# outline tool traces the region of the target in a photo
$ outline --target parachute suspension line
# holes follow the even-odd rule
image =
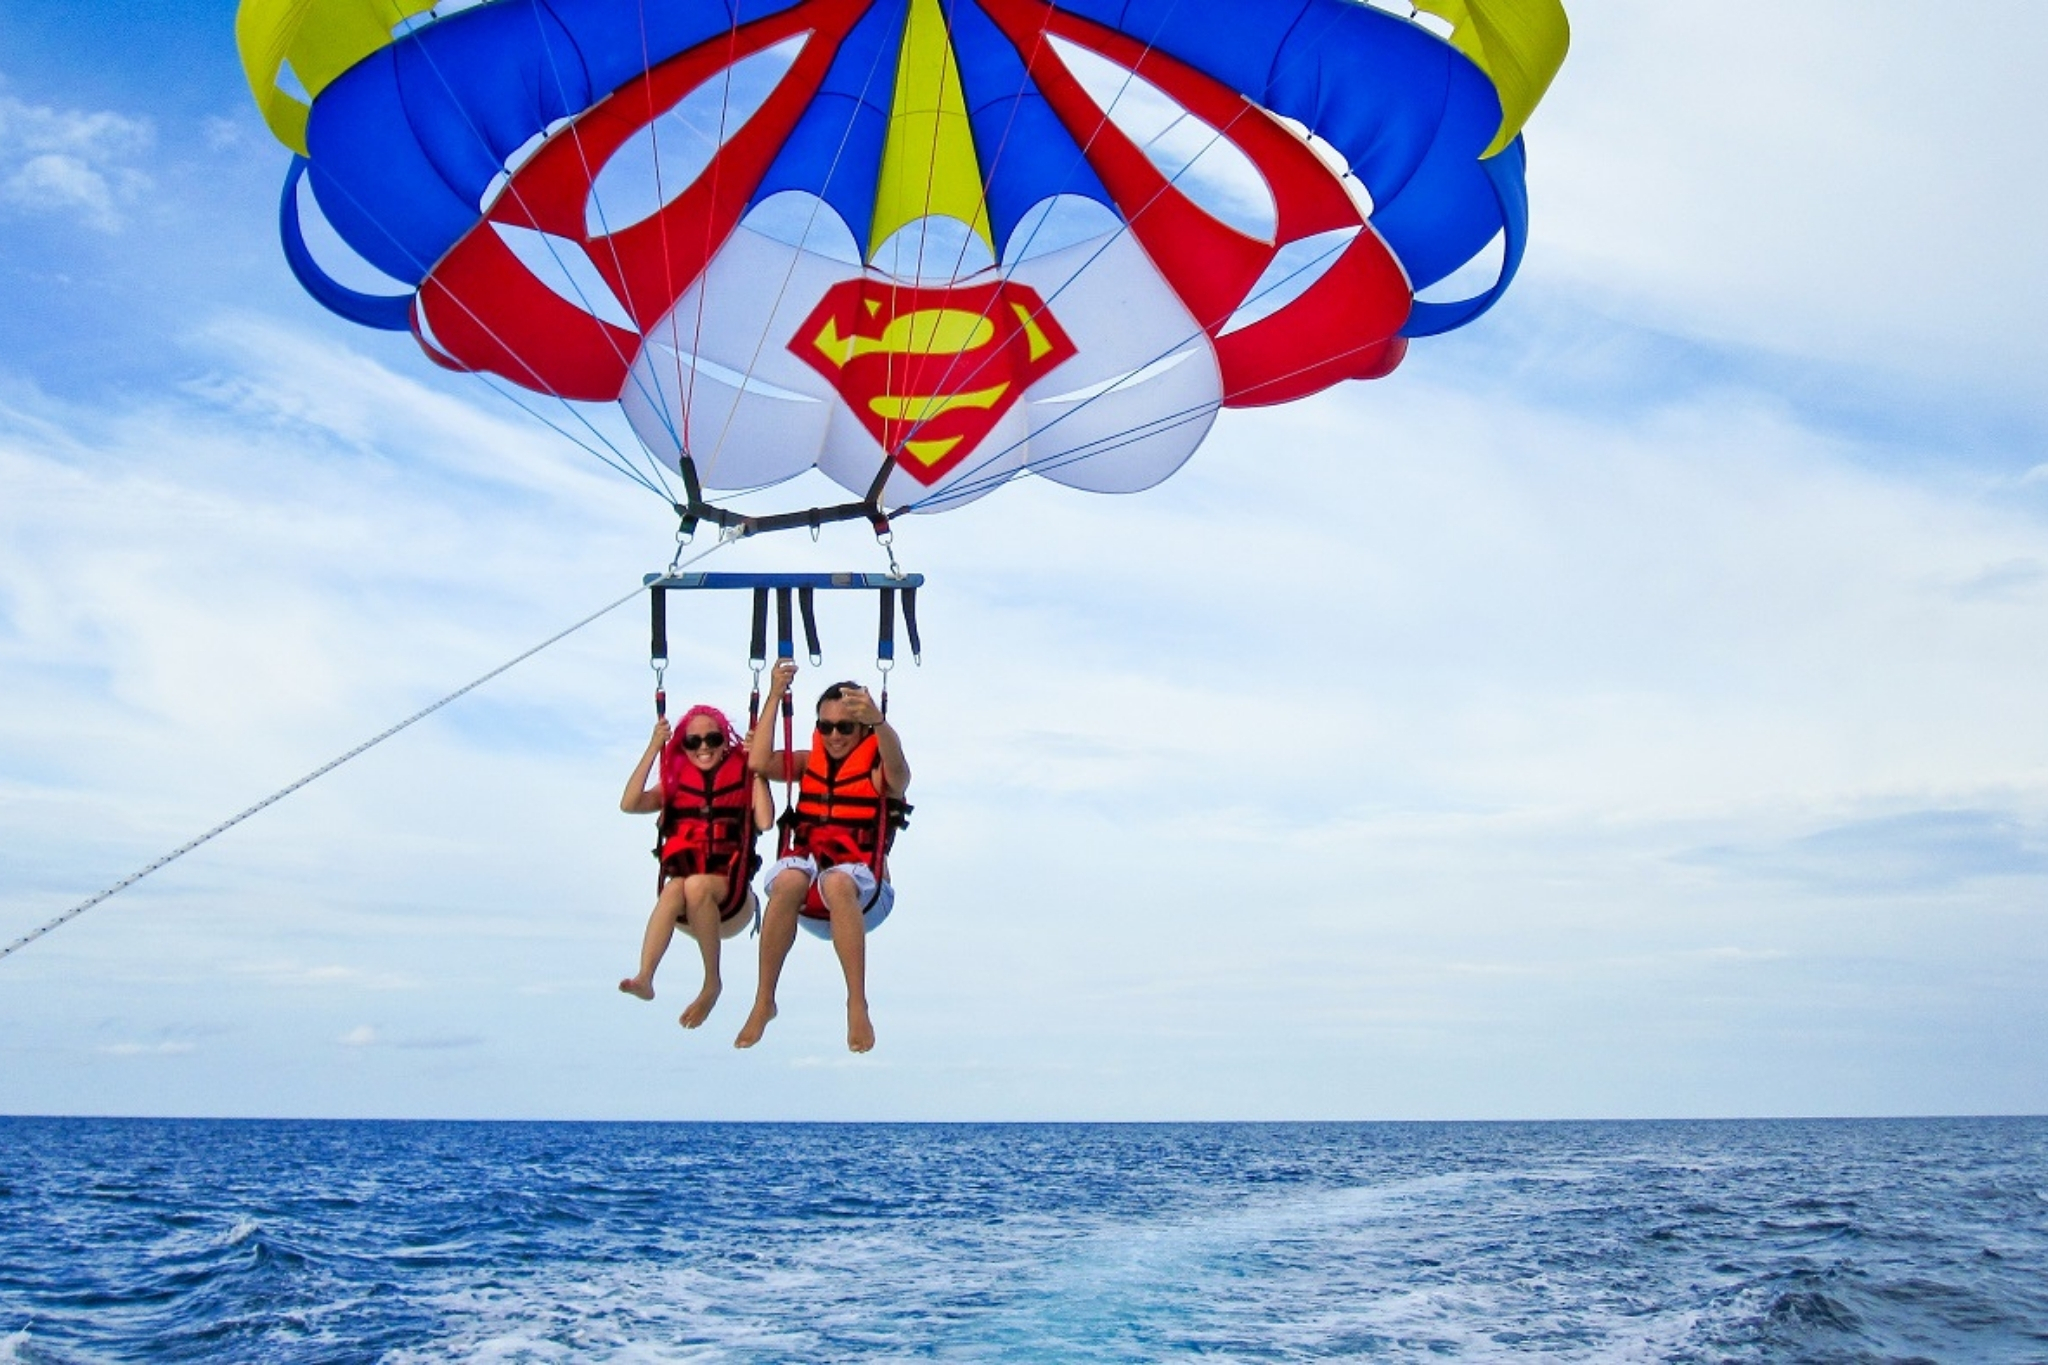
[[[1109,434],[1041,461],[1029,462],[1016,470],[1004,471],[957,483],[902,508],[898,513],[922,510],[982,492],[1029,472],[1038,474],[1091,460],[1152,436],[1210,417],[1221,407],[1216,402],[1205,402],[1154,418],[1123,431]],[[1275,376],[1275,382],[1287,379],[1334,359],[1341,359],[1372,348],[1377,342],[1354,346]],[[1064,415],[1045,427],[1054,426]]]
[[[665,204],[661,169],[659,118],[653,115],[651,86],[646,83],[652,64],[651,46],[647,30],[645,0],[639,0],[635,10],[636,26],[640,36],[642,81],[649,98],[647,129],[651,176],[655,187],[655,203]],[[673,421],[667,413],[665,402],[657,401],[653,405],[663,410],[662,425],[677,445],[679,472],[683,472],[689,461],[691,400],[685,389],[682,358],[678,353],[674,358],[678,410]],[[667,297],[674,298],[674,270],[668,235],[665,224],[659,235]],[[696,483],[694,477],[686,474],[686,486]]]
[[[331,760],[103,890],[72,907],[0,949],[2,960],[322,777],[428,717],[527,660],[594,623],[637,598],[644,588],[636,586],[634,591],[607,604]],[[694,563],[724,547],[723,540],[692,557]]]
[[[887,450],[869,489],[869,499],[878,503],[889,479],[900,464],[901,453],[920,432],[925,424],[934,419],[938,414],[929,414],[911,423],[905,430],[893,450]],[[1101,246],[1083,262],[1065,284],[1054,290],[1052,297],[1043,300],[1044,307],[1032,315],[1033,322],[1049,310],[1053,299],[1057,297],[1082,274],[1129,230],[1131,224],[1128,220],[1119,224],[1116,231],[1107,235]],[[1108,103],[1112,109],[1129,90],[1136,77],[1135,68],[1126,67],[1117,93]],[[1084,160],[1105,127],[1110,126],[1106,108],[1104,116],[1079,149]],[[1034,223],[1017,255],[1027,252],[1050,217],[1046,214]],[[992,356],[976,362],[971,370],[958,383],[959,388],[973,383],[976,377],[996,358]],[[996,161],[1000,159],[1015,123],[1017,108],[1013,103],[1010,118],[1006,123],[1003,137],[997,146]],[[1041,25],[1034,33],[1032,58],[1042,49],[1047,32]],[[1179,7],[1181,0],[1172,0],[1155,26],[1155,31],[1165,23]],[[1221,135],[1220,131],[1195,157],[1191,158],[1174,179],[1191,167]],[[986,323],[990,318],[992,310],[998,306],[998,299],[993,295],[979,316]],[[957,360],[946,369],[939,382],[942,386],[954,383],[954,366],[958,364]],[[963,238],[959,254],[956,258],[954,270],[955,278],[964,260],[967,244]],[[989,185],[993,183],[995,169],[993,161],[986,173],[983,184],[984,197]],[[1156,44],[1148,38],[1143,44],[1140,61],[1155,50]],[[1133,219],[1149,207],[1153,200],[1149,200],[1132,215]],[[932,185],[928,178],[926,206],[928,212]],[[1233,116],[1232,123],[1249,107],[1248,103]],[[1026,69],[1028,73],[1030,59],[1026,58]],[[913,503],[913,509],[922,503]],[[920,241],[920,253],[924,244]],[[920,254],[920,268],[923,261]],[[1009,449],[1015,449],[1014,443]]]
[[[812,201],[799,246],[792,254],[768,314],[771,319],[779,312],[794,278],[802,249],[801,242],[807,242],[825,204],[823,196],[812,196]],[[843,162],[851,137],[853,122],[848,119],[820,185],[821,189],[829,184]],[[739,407],[735,403],[727,411],[712,449],[711,460],[715,464],[730,436]],[[871,89],[879,72],[886,45],[878,44],[867,77],[862,86],[863,96]],[[764,327],[748,363],[746,373],[750,378],[768,343],[768,329]],[[877,498],[868,500],[879,506]]]
[[[1132,230],[1134,223],[1184,174],[1252,107],[1247,103],[1234,113],[1222,129],[1218,129],[1200,151],[1193,157],[1149,199],[1132,211],[1114,231],[1105,235],[1100,243],[1065,281],[1042,298],[1042,306],[1031,315],[1034,320],[1048,313],[1055,302],[1086,273],[1089,268]],[[1112,388],[1084,399],[1036,431],[996,452],[985,456],[952,483],[944,492],[950,494],[972,480],[977,473],[1017,448],[1020,444],[1084,409],[1096,400],[1116,390]],[[910,424],[899,443],[899,450],[885,453],[885,459],[870,487],[870,497],[878,497],[897,463],[901,448],[917,435],[932,417],[926,416]],[[1204,331],[1200,327],[1196,330],[1147,364],[1158,363],[1202,335]],[[962,386],[972,383],[996,357],[990,356],[977,362],[959,382]],[[950,500],[942,495],[917,500],[900,510],[916,510],[921,507]],[[1083,146],[1083,155],[1108,123],[1106,116]],[[1009,471],[983,486],[994,487],[1023,470]],[[1046,221],[1041,218],[1026,240],[1026,250]],[[1135,74],[1127,70],[1123,89],[1127,89]],[[1149,53],[1153,47],[1149,42],[1144,50]],[[949,369],[947,380],[953,378]]]
[[[691,361],[685,381],[681,355],[676,356],[683,426],[686,438],[689,432],[703,342],[703,329],[709,294],[706,278],[713,254],[707,240],[703,267],[696,282],[697,299],[692,326]],[[712,203],[718,202],[718,189],[725,159],[723,153],[729,141],[728,123],[732,91],[732,69],[741,19],[738,4],[731,8],[731,25],[727,33],[726,61],[721,76],[718,149],[711,159],[709,197]],[[665,222],[661,233],[664,263],[671,298],[674,294],[674,267],[669,247],[668,228]],[[658,202],[661,194],[658,119],[650,122],[651,145],[655,148],[655,166]],[[638,0],[644,65],[647,57],[646,0]],[[695,462],[689,439],[679,443],[679,461]]]
[[[1013,100],[1000,138],[984,172],[982,180],[982,192],[985,205],[1001,165],[1014,129],[1022,100]],[[1042,25],[1034,30],[1031,54],[1024,56],[1024,65],[1027,72],[1043,47],[1046,39],[1046,30]],[[957,279],[963,266],[968,243],[963,237],[953,265],[952,277]],[[993,296],[980,314],[981,321],[987,322],[998,303]],[[1035,238],[1046,217],[1042,215],[1025,240],[1026,251]],[[886,452],[884,469],[889,472],[897,462],[898,452]],[[952,376],[952,365],[942,377],[942,383],[950,383]],[[1179,0],[1167,8],[1167,18],[1178,5]],[[1126,88],[1133,75],[1127,71],[1125,78]],[[1091,146],[1096,133],[1091,133],[1089,141]],[[998,251],[998,268],[1001,264],[1001,253]],[[1082,149],[1085,158],[1085,145]]]
[[[1163,187],[1135,210],[1112,232],[1105,235],[1100,244],[1063,284],[1056,287],[1043,300],[1043,306],[1031,316],[1034,320],[1050,311],[1052,304],[1116,243],[1130,231],[1135,220],[1146,212],[1167,190]],[[978,474],[1028,440],[1083,410],[1095,401],[1117,390],[1113,384],[1109,389],[1085,398],[1037,430],[999,450],[983,457],[944,490],[941,495],[953,494]],[[870,489],[871,498],[879,495],[895,465],[897,452],[889,452]],[[1155,358],[1140,370],[1167,358],[1206,332],[1199,327]],[[1223,133],[1252,107],[1247,102],[1204,147],[1204,152],[1222,138]],[[898,511],[913,511],[936,502],[950,500],[945,496],[933,496],[914,501]],[[991,357],[978,362],[960,383],[971,383],[995,358]],[[915,436],[929,417],[911,424],[899,446]],[[985,486],[994,487],[1023,470],[1008,471]],[[1197,161],[1202,153],[1198,153],[1183,167],[1182,174]],[[1167,181],[1168,188],[1178,179],[1177,175]],[[1221,404],[1211,404],[1212,410]]]
[[[971,492],[990,489],[1026,472],[1040,472],[1082,462],[1123,447],[1142,437],[1135,437],[1131,434],[1150,426],[1153,435],[1173,429],[1220,409],[1220,403],[1210,403],[1191,408],[1162,419],[1155,419],[1136,428],[1099,440],[1040,462],[1029,462],[1015,470],[976,478],[977,474],[1016,449],[1031,437],[1022,438],[984,457],[944,489],[898,508],[896,513],[912,512],[958,500]],[[1055,289],[1045,301],[1045,311],[1050,309],[1051,303],[1062,294],[1105,252],[1131,228],[1136,219],[1147,211],[1165,191],[1163,189],[1134,210],[1114,232],[1107,235],[1101,245],[1088,258],[1067,282]],[[1167,186],[1172,186],[1253,106],[1245,102],[1205,144],[1202,150],[1188,160],[1181,170],[1167,180]],[[1283,287],[1299,275],[1322,264],[1320,258],[1301,265],[1254,296],[1260,298]],[[1115,391],[1115,385],[1099,394],[1092,395],[1046,424],[1039,432],[1049,430],[1060,422],[1084,409],[1095,400]],[[1164,360],[1206,333],[1200,327],[1138,369],[1143,369]],[[890,470],[895,457],[891,452],[872,490],[878,493]],[[1106,117],[1090,136],[1083,148],[1084,155],[1108,121]],[[1135,77],[1135,72],[1127,68],[1117,99]],[[1285,378],[1302,373],[1314,366],[1300,366],[1279,378]],[[1042,219],[1026,240],[1026,250],[1043,224]],[[1343,356],[1354,354],[1366,348],[1355,346],[1337,354]],[[978,372],[978,367],[962,383],[970,383]],[[1154,45],[1148,41],[1144,46],[1147,53],[1153,50]],[[913,424],[912,430],[906,434],[905,441],[914,433],[918,424]],[[1324,357],[1316,364],[1322,364],[1335,357]],[[1117,100],[1111,99],[1112,107]]]
[[[594,437],[622,460],[629,459],[581,413],[577,406],[552,387],[522,359],[521,365],[533,380],[532,390],[554,399]],[[415,255],[342,184],[335,187],[346,196],[359,213],[411,260],[424,276],[429,267]],[[516,359],[519,353],[512,347],[452,289],[447,294],[488,337]],[[673,496],[662,487],[656,487],[640,477],[639,482],[666,500],[673,502]],[[605,459],[607,465],[617,470],[619,466]],[[512,399],[524,411],[532,411]],[[587,446],[582,446],[587,452],[591,449]]]
[[[888,552],[890,576],[900,578],[904,574],[896,559],[887,515],[880,502],[881,479],[877,481],[862,501],[795,513],[753,518],[741,517],[720,511],[714,516],[718,525],[745,535],[806,525],[816,540],[823,522],[865,518],[874,527],[878,543]],[[691,462],[686,459],[681,469],[691,488],[689,509],[684,518],[692,524],[702,515],[715,510],[702,503]],[[853,125],[850,120],[843,130],[820,185],[829,183],[846,157]],[[779,311],[792,283],[799,259],[793,252],[768,313],[771,318]],[[728,408],[710,457],[714,464],[730,436],[738,411],[737,403]],[[864,95],[872,89],[888,47],[878,44],[862,89]],[[826,203],[822,196],[813,196],[801,241],[807,241]],[[748,362],[746,372],[750,378],[767,344],[768,334],[765,328]]]
[[[1118,450],[1127,444],[1133,444],[1133,440],[1143,440],[1143,436],[1133,436],[1133,432],[1142,432],[1147,428],[1154,428],[1149,432],[1144,433],[1152,436],[1187,424],[1221,407],[1221,403],[1203,403],[1176,413],[1168,413],[1163,417],[1157,417],[1146,424],[1112,436],[1084,444],[1078,448],[1052,456],[1047,460],[1038,460],[1038,463],[1027,463],[1015,471],[1005,471],[999,475],[983,475],[980,480],[976,478],[977,471],[982,471],[1020,446],[1023,440],[1017,440],[983,458],[960,479],[954,481],[939,493],[911,501],[898,510],[899,514],[906,512],[917,512],[933,505],[941,505],[947,501],[955,501],[960,497],[964,497],[973,491],[983,491],[983,489],[992,489],[1024,473],[1043,473],[1052,469],[1062,469],[1068,465],[1076,465],[1083,460],[1089,460],[1101,454],[1107,454],[1112,450]],[[1111,233],[1098,252],[1094,252],[1081,267],[1067,282],[1053,292],[1053,299],[1057,299],[1073,281],[1102,255],[1116,239],[1120,235],[1130,227],[1130,221],[1134,221],[1155,203],[1157,203],[1157,194],[1151,199],[1142,204],[1128,220],[1117,228],[1115,233]],[[1246,303],[1261,299],[1281,289],[1286,289],[1286,285],[1299,275],[1323,264],[1323,257],[1304,262],[1271,284],[1256,295],[1251,295]],[[1195,164],[1210,147],[1219,141],[1225,132],[1236,123],[1251,106],[1245,104],[1241,110],[1231,116],[1231,120],[1212,137],[1208,141],[1196,155],[1188,161],[1188,165],[1168,179],[1166,184],[1173,184]],[[1054,428],[1085,407],[1100,397],[1105,397],[1116,390],[1113,384],[1109,389],[1105,389],[1100,393],[1086,397],[1056,417],[1048,424],[1044,424],[1044,428],[1040,428],[1040,432]],[[1195,340],[1205,335],[1203,327],[1196,327],[1196,332],[1191,332],[1177,344],[1168,348],[1145,365],[1138,368],[1149,368],[1149,364],[1156,364]],[[1325,364],[1334,358],[1357,354],[1369,346],[1353,346],[1337,352],[1337,356],[1324,356],[1314,364]],[[1279,379],[1289,379],[1311,368],[1315,368],[1312,363],[1305,366],[1295,366],[1284,375],[1280,375]],[[1127,71],[1124,80],[1124,86],[1128,87],[1130,76]],[[1038,228],[1035,224],[1032,228],[1032,235],[1036,235]],[[1094,141],[1094,135],[1090,135],[1090,146]],[[1151,51],[1151,43],[1147,43],[1147,51]],[[1047,307],[1051,307],[1051,299],[1047,299]],[[1090,446],[1101,446],[1095,450],[1090,450]],[[1095,133],[1100,133],[1101,130],[1099,126]],[[1371,346],[1377,346],[1375,341]],[[1027,246],[1030,239],[1026,239]]]
[[[1020,102],[1013,102],[1010,114],[984,178],[984,196],[992,185],[1014,129]],[[1031,54],[1024,59],[1026,73],[1044,46],[1048,32],[1042,25],[1035,28]],[[1032,226],[1017,254],[1027,253],[1050,216],[1042,215]],[[1126,68],[1117,93],[1109,102],[1113,108],[1128,91],[1136,77],[1134,69]],[[1079,147],[1083,160],[1108,123],[1106,116]],[[1181,0],[1174,0],[1158,18],[1154,27],[1163,27],[1178,8]],[[961,251],[955,262],[954,274],[956,278],[965,256],[966,243],[963,238]],[[993,297],[980,316],[984,322],[988,321],[997,303]],[[1141,58],[1154,50],[1154,45],[1148,38],[1143,45]],[[940,382],[949,384],[953,378],[950,366]],[[971,374],[961,382],[963,386],[974,381]],[[905,434],[905,443],[915,434],[914,430]],[[890,462],[895,462],[897,452],[890,452]]]
[[[587,208],[596,213],[614,269],[627,293],[626,303],[629,315],[637,319],[628,279],[616,246],[612,243],[608,219],[601,201],[596,192],[596,172],[593,168],[583,139],[579,115],[570,118],[565,129],[576,152],[579,164],[592,185]],[[536,31],[542,34],[541,48],[545,51],[558,96],[564,108],[569,106],[566,87],[553,45],[547,43],[541,22],[542,8],[536,6],[533,12]],[[646,381],[628,365],[628,374],[634,386],[649,403],[650,408],[680,448],[681,438],[670,422],[665,407],[649,394]],[[509,171],[507,190],[515,194],[515,201],[525,207],[525,200],[512,186]],[[649,453],[648,460],[652,466],[663,471],[663,482],[666,483],[664,466]],[[624,363],[627,359],[614,344],[614,352]]]
[[[912,511],[942,508],[949,502],[965,499],[1000,486],[1027,473],[1038,474],[1083,463],[1145,440],[1213,417],[1222,405],[1212,401],[1153,418],[1123,431],[1109,434],[1052,457],[948,487],[901,510]]]
[[[898,514],[941,505],[996,486],[1026,472],[1040,472],[1082,462],[1124,447],[1143,437],[1131,434],[1149,427],[1148,435],[1160,434],[1217,411],[1221,404],[1211,403],[1197,406],[1113,435],[1039,462],[1029,462],[1015,470],[976,478],[977,474],[1016,449],[1031,437],[1023,438],[985,457],[938,493],[917,499],[897,509]],[[1102,243],[1075,272],[1045,300],[1045,311],[1105,252],[1130,230],[1136,219],[1147,211],[1164,192],[1164,188],[1133,211]],[[1247,101],[1231,117],[1177,173],[1166,181],[1167,186],[1172,186],[1252,108]],[[1297,276],[1321,264],[1320,259],[1301,265],[1253,297],[1258,298],[1283,287]],[[889,452],[871,488],[871,495],[877,497],[896,461],[896,452]],[[1038,430],[1045,431],[1085,408],[1096,399],[1115,391],[1113,387],[1100,394],[1092,395]],[[1205,329],[1199,328],[1147,364],[1157,364],[1206,333]],[[1135,79],[1135,70],[1126,67],[1122,86],[1110,103],[1112,108]],[[1091,133],[1082,150],[1084,156],[1109,122],[1106,116]],[[1046,220],[1040,219],[1026,239],[1024,250],[1028,249]],[[991,362],[985,360],[961,382],[971,383],[981,367]],[[917,433],[921,422],[913,424],[904,437],[905,442]],[[1300,366],[1280,378],[1285,378],[1302,373],[1313,366]],[[1344,356],[1358,353],[1366,347],[1352,347],[1338,354]],[[1156,46],[1148,40],[1143,51],[1149,54]],[[1036,42],[1043,43],[1044,29],[1039,29]],[[1336,21],[1333,17],[1325,21],[1325,29]],[[1178,7],[1179,0],[1175,0],[1168,12]],[[1324,357],[1318,364],[1337,357]],[[1313,50],[1310,43],[1303,51]]]
[[[550,419],[539,410],[527,404],[501,385],[502,381],[496,376],[485,375],[486,389],[613,470],[667,501],[672,501],[672,494],[665,488],[652,482],[638,467],[614,457],[618,448],[599,432],[598,439],[604,441],[605,449],[601,450]],[[571,405],[564,399],[564,407]],[[587,419],[583,425],[591,427]],[[608,456],[607,450],[615,453]]]
[[[1004,471],[958,482],[897,510],[898,515],[935,507],[991,489],[1026,473],[1037,474],[1085,462],[1142,440],[1212,416],[1222,405],[1208,401],[1164,415],[1040,461],[1029,462],[1015,470]],[[1354,346],[1273,377],[1276,383],[1328,362],[1365,351],[1380,343],[1373,342]],[[994,454],[993,459],[1017,447],[1020,441]],[[1063,414],[1040,430],[1047,430],[1065,418]]]
[[[428,44],[419,44],[419,51],[428,69],[450,97],[450,103],[461,115],[463,123],[479,148],[488,156],[493,155],[491,144],[478,127],[461,100],[455,97],[456,91]],[[444,283],[443,287],[451,299],[508,354],[513,356],[536,382],[536,387],[566,407],[571,407],[570,401],[543,381],[518,352],[482,320],[472,308]],[[569,270],[554,244],[551,234],[542,233],[543,242],[550,256],[576,293],[578,303],[594,317],[596,312],[580,284],[576,282],[576,272]],[[668,488],[665,474],[658,462],[648,456],[647,461],[661,487],[655,491],[666,500],[673,502],[673,493]],[[525,208],[527,203],[512,184],[509,172],[505,192],[513,195],[514,202]],[[623,363],[626,359],[607,335],[606,342]],[[541,46],[552,52],[543,35]],[[379,223],[379,228],[388,237],[393,235]],[[414,259],[425,275],[427,267]],[[614,448],[614,452],[626,459],[631,459]],[[539,14],[536,8],[535,21],[539,26]],[[374,215],[363,215],[375,222]],[[558,92],[561,87],[557,74]],[[584,425],[591,426],[585,418]]]
[[[884,449],[883,457],[869,486],[866,500],[879,507],[886,484],[900,463],[901,451],[927,418],[920,420],[896,442],[894,449]],[[929,224],[938,171],[938,150],[935,144],[926,168],[926,182],[923,190],[921,223]],[[924,279],[925,253],[931,239],[928,229],[921,228],[918,234],[915,272],[910,283],[912,288],[920,287]],[[892,269],[890,273],[891,315],[900,315],[900,305],[897,300],[903,288],[901,271]],[[967,237],[972,235],[972,225],[968,224],[969,232],[963,236],[951,278],[957,279],[968,248]],[[938,104],[941,110],[944,106],[945,72],[942,66]],[[950,380],[952,370],[949,366],[941,382]],[[947,63],[957,74],[957,61]],[[901,86],[903,74],[899,67],[897,82]],[[980,316],[982,321],[987,321],[988,313],[985,309]],[[983,182],[982,187],[985,204],[987,182]],[[906,23],[915,21],[907,12]],[[892,91],[892,115],[894,107],[894,95]]]

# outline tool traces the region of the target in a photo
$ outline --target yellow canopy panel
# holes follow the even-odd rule
[[[993,248],[982,183],[960,77],[947,26],[937,0],[912,0],[902,42],[898,73],[879,180],[869,250],[871,256],[897,229],[928,216],[952,217],[964,223]]]
[[[1497,87],[1503,110],[1502,126],[1484,156],[1493,157],[1511,143],[1534,110],[1564,60],[1569,46],[1569,24],[1560,0],[1413,0],[1416,8],[1442,18],[1453,26],[1451,42],[1485,71]]]
[[[308,96],[314,96],[357,62],[393,42],[393,31],[407,20],[432,8],[436,0],[242,0],[236,19],[237,44],[250,88],[265,120],[278,140],[303,155],[309,103],[280,83],[287,67]]]

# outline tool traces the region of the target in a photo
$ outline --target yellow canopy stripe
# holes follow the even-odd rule
[[[236,38],[246,77],[264,119],[280,142],[303,156],[309,105],[278,83],[287,64],[308,95],[315,95],[356,63],[393,42],[393,28],[433,7],[435,0],[242,0],[236,16]]]
[[[1503,121],[1495,139],[1484,155],[1491,158],[1513,142],[1561,66],[1569,45],[1569,24],[1560,0],[1412,0],[1416,8],[1444,19],[1454,27],[1450,41],[1480,67],[1497,86],[1503,110]]]
[[[984,199],[983,186],[959,74],[946,23],[937,0],[912,0],[903,36],[890,120],[877,187],[876,204],[869,245],[870,257],[901,227],[927,216],[952,217],[967,224],[994,250]]]

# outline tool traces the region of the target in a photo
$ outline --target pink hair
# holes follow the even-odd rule
[[[679,736],[685,731],[692,720],[707,717],[712,719],[724,733],[729,746],[736,748],[741,744],[741,737],[723,712],[717,708],[706,704],[698,704],[690,707],[675,725],[675,734]]]
[[[738,752],[742,740],[722,710],[709,705],[699,704],[690,707],[674,725],[671,739],[663,756],[661,767],[663,787],[668,790],[676,786],[672,776],[690,761],[680,742],[690,723],[697,718],[711,718],[725,735],[728,753]]]

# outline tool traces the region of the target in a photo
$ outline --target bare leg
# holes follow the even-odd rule
[[[857,890],[851,877],[842,872],[829,871],[820,879],[821,895],[829,909],[832,940],[847,985],[848,1047],[853,1053],[866,1053],[874,1047],[875,1037],[865,994],[865,947],[866,931]]]
[[[621,992],[649,1001],[654,999],[653,977],[669,944],[684,906],[685,880],[673,877],[664,884],[651,913],[643,938],[639,970],[635,975],[621,980],[618,987]]]
[[[809,878],[798,870],[784,870],[771,883],[761,931],[759,979],[756,1000],[749,1016],[735,1040],[736,1048],[749,1048],[757,1043],[776,1014],[775,993],[781,971],[796,935],[798,912],[808,890]]]
[[[723,926],[719,914],[727,889],[726,877],[714,875],[699,875],[688,878],[685,902],[688,927],[699,947],[703,965],[703,984],[698,995],[681,1013],[679,1022],[683,1028],[695,1029],[703,1023],[721,994],[720,953]]]

